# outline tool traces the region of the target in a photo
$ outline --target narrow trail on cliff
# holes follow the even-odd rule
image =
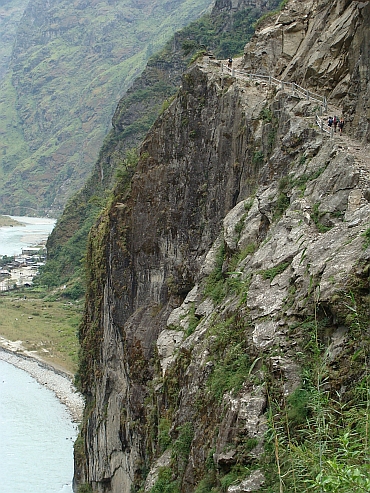
[[[326,103],[326,100],[324,96],[320,96],[326,104],[325,115],[318,117],[322,122],[322,126],[323,142],[331,142],[333,147],[339,151],[347,152],[354,157],[354,164],[359,172],[359,186],[363,189],[370,188],[370,145],[361,142],[346,133],[346,125],[342,134],[338,128],[335,133],[327,131],[327,118],[329,114],[336,115],[341,115],[342,111],[338,108],[332,105],[330,101]],[[213,60],[210,58],[207,64],[207,69],[213,72],[217,71],[228,75],[234,77],[237,82],[244,87],[246,84],[246,79],[247,73],[243,74],[242,58],[233,59],[233,69],[229,68],[226,60]],[[258,74],[254,82],[255,85],[259,85],[264,88],[269,84],[268,81],[262,79],[258,81]],[[305,97],[302,93],[296,92],[303,100]],[[316,117],[307,117],[315,120],[315,125],[317,125]],[[288,85],[293,83],[290,81],[283,81]],[[268,76],[260,76],[261,78],[268,79]],[[249,80],[248,84],[254,83]]]

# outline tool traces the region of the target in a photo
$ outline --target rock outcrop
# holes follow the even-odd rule
[[[356,109],[361,103],[354,99],[345,135],[334,134],[332,138],[316,125],[317,103],[282,88],[228,74],[217,61],[205,57],[185,74],[178,96],[152,127],[141,148],[139,162],[129,188],[117,190],[111,205],[91,233],[88,258],[89,282],[84,322],[80,334],[82,347],[80,373],[81,386],[87,398],[85,419],[76,451],[76,482],[89,484],[98,493],[174,491],[187,493],[213,491],[249,492],[273,484],[270,463],[274,455],[269,434],[279,443],[274,421],[282,418],[285,402],[304,387],[322,353],[325,370],[325,391],[346,400],[366,374],[364,339],[369,327],[369,151],[354,138],[367,139],[367,129],[355,124],[367,113]],[[313,23],[320,22],[320,33],[336,32],[335,24],[346,19],[348,30],[344,45],[358,55],[347,62],[360,65],[366,56],[360,54],[368,29],[369,2],[290,2],[280,14],[266,22],[246,50],[244,68],[291,78],[313,90],[325,92],[333,109],[341,106],[346,117],[347,97],[340,97],[336,87],[347,75],[354,77],[349,68],[342,69],[340,82],[313,57]],[[287,52],[276,41],[291,32]],[[368,77],[360,69],[364,91],[368,89]]]
[[[368,29],[370,11],[369,2],[342,0],[335,2],[320,0],[298,1],[289,1],[283,10],[260,25],[253,40],[247,45],[244,60],[244,68],[249,71],[258,70],[263,73],[274,75],[281,79],[298,83],[313,88],[329,97],[335,106],[340,104],[348,122],[352,122],[352,130],[357,138],[369,141],[370,135],[368,112],[369,89],[369,67]]]

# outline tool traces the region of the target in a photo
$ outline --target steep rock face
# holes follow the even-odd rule
[[[110,208],[92,231],[89,251],[90,279],[84,323],[81,330],[82,356],[80,379],[87,398],[87,409],[81,436],[84,446],[76,456],[76,481],[90,483],[96,492],[160,491],[164,484],[180,492],[212,491],[244,492],[277,487],[264,453],[266,430],[273,435],[268,416],[298,390],[312,369],[310,359],[320,345],[326,370],[325,389],[345,401],[366,373],[363,345],[368,329],[369,243],[363,248],[368,233],[369,203],[369,150],[347,135],[330,137],[316,126],[317,104],[283,89],[225,74],[218,63],[206,58],[185,75],[179,95],[152,128],[141,149],[139,163],[129,189],[116,195]],[[244,470],[231,485],[225,478],[239,467]],[[301,480],[286,470],[285,482]],[[357,313],[355,330],[352,314]],[[264,67],[254,65],[256,73]]]
[[[243,183],[243,195],[247,196],[253,188],[255,173],[251,158],[245,159],[247,148],[246,120],[257,118],[264,105],[263,94],[255,91],[252,108],[241,103],[240,94],[242,88],[232,85],[230,79],[218,76],[209,81],[203,71],[195,69],[185,76],[183,86],[176,101],[156,124],[143,145],[139,167],[133,178],[130,196],[121,204],[118,197],[109,219],[108,256],[111,260],[104,291],[110,300],[109,314],[104,315],[106,327],[101,329],[103,338],[114,331],[124,350],[120,357],[115,355],[114,360],[126,365],[127,357],[133,364],[129,372],[136,371],[140,374],[139,388],[126,395],[120,391],[118,407],[125,407],[127,413],[145,414],[143,400],[147,393],[145,386],[153,371],[150,361],[154,356],[155,342],[171,310],[194,286],[203,260],[219,232],[222,221],[226,214],[238,201]],[[111,463],[106,464],[104,475],[96,469],[105,442],[109,450],[104,452],[109,457],[114,451],[120,459],[120,473],[133,478],[138,466],[134,459],[144,452],[131,443],[131,434],[142,446],[146,441],[139,424],[133,433],[126,428],[114,432],[124,434],[130,445],[123,449],[104,437],[94,448],[87,477],[98,484],[104,476],[112,475]],[[120,373],[115,371],[109,382],[114,388],[102,390],[99,385],[99,401],[110,410],[110,399],[117,399],[116,379]],[[95,440],[95,424],[102,410],[99,405],[94,412],[95,420],[89,422],[87,441]],[[104,357],[99,363],[106,381],[106,372],[111,373],[109,358]],[[112,491],[118,491],[120,480],[112,478]],[[133,398],[133,393],[137,400],[134,409],[124,403]],[[143,370],[134,370],[135,360],[142,360]],[[127,455],[132,466],[126,470]],[[112,410],[112,415],[117,416],[117,404]],[[113,343],[112,353],[118,351]],[[132,376],[128,376],[128,381],[133,382]]]
[[[244,41],[252,36],[252,23],[263,13],[277,6],[278,0],[258,2],[248,0],[236,3],[222,0],[216,1],[211,12],[204,15],[198,21],[177,32],[161,51],[150,58],[144,71],[135,81],[119,102],[113,116],[111,130],[105,140],[92,174],[83,187],[68,203],[61,217],[48,240],[48,258],[64,263],[61,269],[64,275],[72,272],[74,268],[79,267],[84,251],[77,255],[68,251],[68,243],[79,244],[82,233],[90,228],[96,214],[95,209],[104,202],[105,196],[114,185],[117,172],[125,161],[129,150],[139,146],[149,129],[170,99],[177,91],[181,81],[181,75],[186,71],[190,61],[195,53],[207,46],[210,51],[219,55],[223,53],[225,57],[230,55],[229,47],[240,51]],[[242,40],[237,38],[242,34]]]
[[[357,137],[369,141],[370,136],[368,108],[369,92],[369,60],[368,25],[370,17],[370,3],[366,2],[343,0],[336,2],[317,0],[301,2],[297,0],[289,2],[282,11],[260,25],[259,29],[251,43],[247,46],[244,59],[244,67],[248,72],[258,70],[262,73],[273,75],[281,79],[298,83],[324,93],[333,103],[341,109],[347,121],[351,122]]]
[[[48,240],[48,253],[50,259],[63,259],[63,274],[71,272],[73,268],[78,267],[85,252],[81,250],[79,257],[74,250],[71,256],[68,247],[68,241],[76,245],[84,231],[88,230],[95,219],[94,208],[104,202],[105,194],[112,188],[116,178],[117,169],[121,168],[127,156],[127,151],[136,147],[140,144],[164,106],[168,104],[172,96],[176,93],[181,82],[181,77],[195,53],[206,46],[217,53],[225,52],[226,47],[233,47],[239,51],[242,45],[239,37],[244,41],[252,36],[252,23],[264,12],[277,6],[279,1],[257,2],[251,1],[234,3],[222,1],[216,1],[211,12],[175,34],[162,51],[151,57],[143,73],[138,77],[119,102],[112,119],[112,128],[105,140],[92,174],[84,186],[68,203],[61,217]],[[225,56],[229,56],[230,52],[227,48]]]

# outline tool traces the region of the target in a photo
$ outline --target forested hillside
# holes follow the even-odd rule
[[[95,2],[58,0],[31,0],[25,5],[21,2],[6,3],[2,8],[5,13],[0,25],[2,38],[10,41],[2,46],[4,62],[2,70],[8,69],[1,82],[0,116],[2,137],[0,144],[0,210],[6,213],[59,215],[69,197],[83,185],[95,162],[104,137],[109,129],[112,116],[118,101],[138,74],[144,69],[146,60],[164,44],[175,31],[199,16],[212,2],[208,0],[174,0],[167,2],[156,0],[143,0],[136,4],[127,0]],[[8,64],[10,43],[15,38],[14,43],[9,67]],[[17,21],[23,7],[23,17]],[[11,17],[12,23],[5,21]]]

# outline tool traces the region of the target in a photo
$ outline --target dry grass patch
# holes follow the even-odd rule
[[[22,225],[22,223],[11,218],[12,217],[0,215],[0,227],[9,226],[18,226]]]

